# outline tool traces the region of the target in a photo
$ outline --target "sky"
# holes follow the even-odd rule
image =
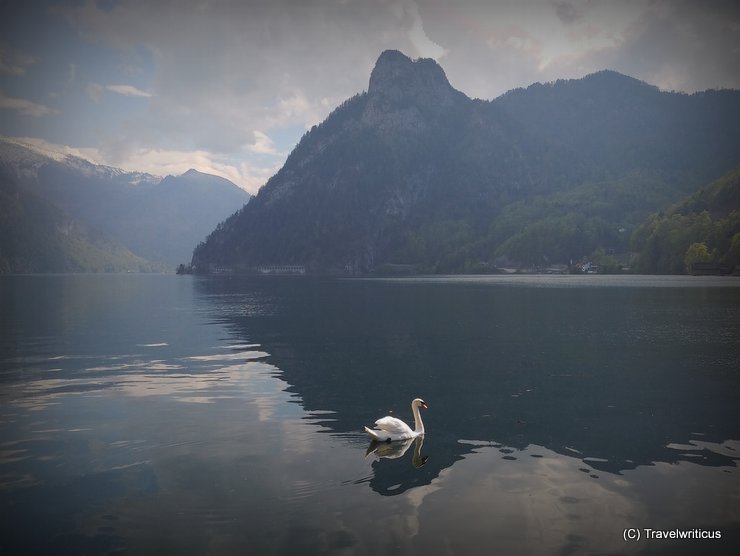
[[[667,90],[686,92],[740,87],[740,3],[735,0],[549,0],[543,1],[407,0],[0,0],[0,134],[56,151],[78,155],[97,163],[160,175],[178,175],[192,168],[222,176],[254,194],[281,166],[302,135],[346,99],[367,89],[370,72],[383,49],[398,49],[412,58],[433,58],[443,67],[452,85],[472,98],[493,99],[509,90],[535,83],[580,77],[604,69],[616,70]]]

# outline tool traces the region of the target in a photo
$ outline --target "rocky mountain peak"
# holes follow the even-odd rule
[[[368,91],[369,95],[382,95],[394,101],[398,101],[412,99],[416,102],[446,106],[452,103],[457,97],[464,96],[450,85],[444,71],[434,60],[427,58],[413,60],[396,50],[386,50],[379,57],[370,77]]]

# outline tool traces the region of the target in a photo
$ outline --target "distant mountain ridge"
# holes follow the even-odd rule
[[[7,242],[0,256],[6,258],[5,271],[54,271],[103,271],[173,269],[177,263],[188,258],[194,246],[203,239],[214,226],[248,202],[250,195],[227,179],[191,170],[180,176],[162,177],[95,164],[75,156],[56,153],[11,138],[0,138],[0,178],[5,192],[17,200],[0,207],[0,214],[6,222],[16,222],[15,231],[27,230],[26,236],[13,234],[17,241],[12,245]],[[56,237],[54,226],[37,221],[34,229],[47,231],[45,236],[30,232],[34,226],[18,217],[29,207],[46,207],[43,211],[27,210],[28,218],[35,214],[54,214],[53,218],[66,223],[62,228],[79,231],[87,239],[77,243],[75,250],[98,254],[81,257],[68,251],[66,240]],[[21,246],[31,242],[38,253],[55,251],[51,247],[42,245],[45,237],[62,253],[66,251],[68,255],[59,254],[52,257],[58,264],[52,268],[37,257],[29,259],[23,255]],[[11,251],[25,261],[17,264],[6,262]]]
[[[102,179],[118,180],[129,185],[137,185],[143,183],[154,184],[161,181],[163,177],[141,172],[130,172],[122,169],[104,165],[95,164],[83,158],[74,155],[61,153],[21,139],[6,137],[0,137],[0,169],[14,179],[26,180],[30,178],[38,179],[38,170],[53,161],[78,170],[82,174],[88,177],[96,176]]]
[[[369,272],[389,264],[406,265],[425,272],[457,272],[488,268],[499,262],[537,266],[598,254],[629,251],[630,235],[649,214],[699,189],[740,163],[740,91],[711,91],[690,95],[664,92],[645,83],[611,71],[514,90],[492,101],[472,99],[450,86],[440,65],[429,59],[412,60],[397,51],[386,51],[380,56],[370,76],[368,91],[350,98],[304,136],[284,164],[246,207],[219,225],[193,253],[192,264],[197,268],[227,267],[246,270],[265,264],[302,264],[317,271]]]
[[[605,176],[621,173],[628,166],[657,171],[680,173],[703,185],[729,170],[739,161],[738,136],[733,130],[740,118],[740,92],[731,90],[712,90],[691,94],[666,92],[644,82],[609,70],[603,70],[580,79],[562,80],[547,84],[537,84],[507,92],[493,102],[527,128],[553,141],[559,141],[582,157],[597,161]]]

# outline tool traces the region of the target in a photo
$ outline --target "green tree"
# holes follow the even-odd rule
[[[710,252],[705,243],[692,243],[687,250],[684,259],[686,270],[690,273],[692,270],[694,264],[699,263],[711,262],[714,258],[713,254]]]
[[[740,232],[733,235],[730,243],[730,247],[727,254],[727,262],[730,268],[731,269],[740,264]]]

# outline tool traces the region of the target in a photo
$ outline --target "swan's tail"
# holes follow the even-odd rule
[[[373,439],[377,441],[382,441],[380,437],[378,436],[377,431],[375,431],[365,426],[364,429],[367,434]]]

